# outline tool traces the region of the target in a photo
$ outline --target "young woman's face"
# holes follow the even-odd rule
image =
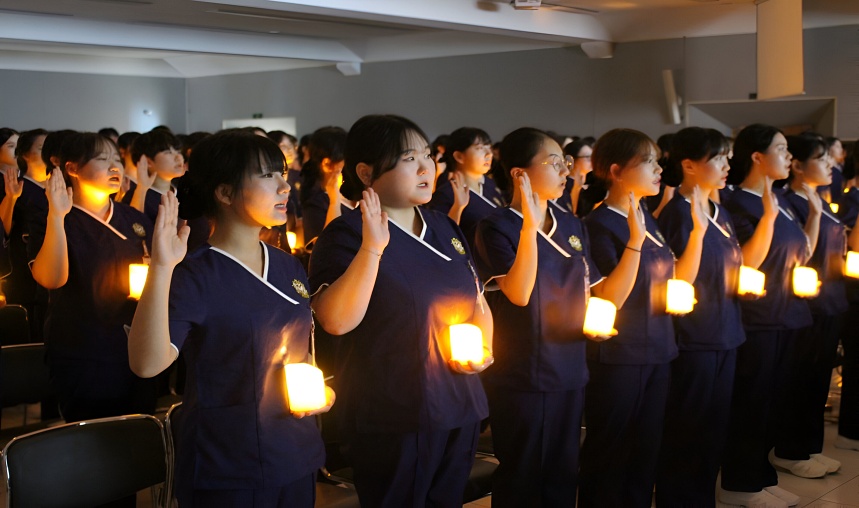
[[[641,154],[635,157],[622,168],[613,169],[617,166],[612,164],[612,175],[613,183],[622,183],[626,192],[633,192],[637,197],[653,196],[659,194],[662,169],[658,163],[658,152],[654,144],[649,143]]]
[[[574,157],[574,165],[571,172],[577,175],[586,175],[593,170],[591,159],[592,149],[590,146],[584,145]]]
[[[29,171],[33,171],[37,170],[44,171],[46,167],[44,162],[42,159],[42,149],[46,135],[41,135],[36,138],[31,146],[30,150],[22,155],[22,158],[26,161]]]
[[[284,155],[286,162],[287,166],[292,166],[296,158],[296,148],[288,137],[283,137],[278,145]]]
[[[719,154],[709,159],[702,159],[697,161],[687,160],[683,160],[684,168],[684,182],[688,179],[688,183],[700,187],[705,193],[717,189],[721,189],[725,187],[730,166],[728,162],[729,158],[727,153]],[[690,164],[691,168],[691,172],[687,173],[685,164]]]
[[[457,162],[457,169],[463,171],[474,174],[482,175],[487,173],[491,167],[493,157],[491,144],[483,144],[481,140],[476,140],[464,151],[458,151],[454,153],[454,157]]]
[[[150,173],[154,172],[163,179],[169,181],[183,175],[185,171],[184,158],[179,151],[172,147],[157,153],[151,161],[149,168]]]
[[[845,159],[846,153],[840,140],[836,140],[829,149],[829,153],[834,163],[839,164],[843,164]]]
[[[809,158],[807,161],[793,160],[791,170],[795,177],[808,184],[813,188],[824,185],[829,185],[832,181],[832,167],[830,158],[828,153],[822,151]]]
[[[116,193],[120,188],[122,172],[122,164],[118,153],[113,148],[106,144],[98,154],[80,167],[73,167],[67,168],[73,182],[78,184],[74,188],[75,192],[106,194]]]
[[[287,220],[287,203],[289,195],[290,187],[285,178],[285,172],[264,171],[263,173],[248,174],[244,177],[242,189],[232,203],[238,216],[251,225],[263,227],[270,227],[284,224]]]
[[[410,133],[407,138],[406,145],[395,167],[391,170],[384,173],[369,185],[378,193],[382,205],[391,208],[408,208],[429,202],[432,196],[435,167],[428,141],[416,133]]]
[[[764,153],[755,152],[760,155],[759,160],[765,176],[769,176],[773,180],[781,180],[787,178],[789,175],[792,157],[788,150],[786,138],[781,133],[777,133],[774,137],[770,145]]]
[[[0,146],[0,165],[5,166],[12,166],[16,165],[15,149],[16,149],[19,136],[17,134],[13,134],[7,141]]]
[[[524,168],[529,178],[532,191],[536,193],[541,200],[556,199],[563,194],[567,177],[570,172],[565,160],[561,147],[553,140],[545,137],[541,147],[528,168]]]

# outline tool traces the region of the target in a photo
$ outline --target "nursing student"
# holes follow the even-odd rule
[[[792,285],[792,270],[810,260],[812,247],[816,246],[821,214],[821,200],[814,192],[807,193],[809,212],[803,229],[786,198],[773,191],[771,182],[789,177],[791,160],[786,138],[776,127],[754,123],[744,128],[735,139],[728,182],[738,185],[725,204],[731,214],[743,252],[743,264],[764,272],[766,280],[766,295],[759,299],[741,301],[743,325],[746,333],[746,342],[739,346],[726,449],[722,463],[719,500],[727,504],[781,508],[798,504],[799,497],[778,486],[778,476],[767,457],[773,443],[775,404],[788,380],[789,360],[803,329],[813,324],[807,301],[794,295]]]
[[[489,402],[494,450],[500,463],[493,478],[492,505],[498,507],[575,506],[576,500],[581,421],[588,373],[583,328],[586,304],[590,294],[611,300],[619,308],[631,291],[638,268],[640,253],[627,248],[613,273],[604,280],[591,257],[588,235],[580,219],[548,202],[562,195],[570,168],[559,145],[543,131],[523,127],[507,135],[500,146],[501,162],[517,183],[510,207],[497,210],[478,224],[475,252],[479,274],[490,283],[487,299],[495,320],[493,347],[496,364],[482,375]],[[642,223],[635,214],[629,216],[630,245],[639,250],[646,233]]]
[[[493,159],[491,140],[486,132],[478,128],[464,127],[454,131],[449,135],[445,149],[446,171],[437,183],[429,208],[447,214],[458,224],[465,235],[470,247],[474,247],[474,234],[479,221],[505,205],[505,201],[492,179],[486,176],[491,167]]]
[[[775,466],[805,477],[819,477],[838,471],[841,463],[822,454],[824,433],[824,413],[839,341],[842,335],[845,311],[849,308],[844,277],[845,253],[849,242],[851,250],[859,250],[859,232],[853,231],[848,239],[845,226],[824,203],[821,209],[818,239],[812,256],[806,265],[815,269],[822,283],[818,297],[808,300],[814,322],[797,341],[791,360],[789,385],[779,407],[780,414],[776,421],[775,446],[771,460]],[[834,171],[825,139],[813,132],[788,137],[788,149],[792,155],[790,180],[785,196],[798,222],[804,225],[808,220],[811,207],[806,191],[816,193],[820,187],[831,184]]]
[[[181,349],[188,367],[182,412],[176,423],[176,495],[182,507],[310,507],[314,506],[316,470],[324,463],[324,446],[311,413],[291,412],[286,398],[284,364],[309,361],[312,321],[304,269],[295,258],[258,240],[260,228],[284,224],[289,190],[282,153],[272,141],[243,130],[224,130],[198,143],[190,158],[188,176],[192,193],[183,196],[188,210],[211,217],[216,227],[207,244],[186,256],[189,228],[178,221],[178,202],[171,191],[162,198],[155,227],[152,263],[129,337],[128,360],[135,373],[151,378],[169,367]],[[314,413],[327,411],[333,402],[333,391],[327,389],[327,405]]]
[[[702,192],[692,191],[691,221],[693,226],[684,252],[677,261],[652,216],[637,205],[642,198],[659,193],[662,170],[657,162],[658,151],[655,143],[643,133],[629,129],[615,129],[603,135],[595,144],[592,159],[595,175],[610,188],[605,201],[584,219],[591,245],[591,256],[602,276],[611,276],[627,258],[630,252],[639,259],[635,283],[616,319],[617,336],[602,342],[587,342],[587,363],[591,378],[586,389],[585,407],[586,435],[581,454],[579,507],[623,506],[628,507],[650,507],[655,478],[671,371],[670,362],[678,355],[671,315],[666,312],[665,296],[668,279],[675,278],[694,283],[698,271],[704,237],[709,225]],[[628,214],[634,214],[645,224],[644,239],[631,233]]]
[[[12,226],[12,218],[14,206],[17,199],[22,188],[18,180],[18,169],[16,155],[16,149],[19,136],[18,132],[8,128],[0,128],[0,170],[4,177],[4,185],[0,191],[0,222],[3,223],[6,234],[8,235]]]
[[[462,232],[448,216],[420,207],[430,200],[435,169],[427,137],[413,122],[394,115],[373,115],[360,118],[350,129],[346,143],[343,189],[347,198],[360,201],[360,207],[332,221],[319,236],[310,261],[310,285],[314,293],[313,308],[321,328],[337,339],[335,380],[339,391],[341,430],[350,449],[355,483],[362,506],[387,507],[461,506],[465,486],[474,458],[481,420],[488,415],[485,395],[477,374],[491,365],[492,316],[486,303]],[[450,324],[472,323],[482,330],[486,349],[483,363],[460,363],[449,358],[448,340]]]
[[[300,202],[305,246],[315,240],[326,226],[345,211],[354,208],[355,203],[345,198],[340,189],[342,171],[344,166],[344,148],[346,140],[346,132],[340,127],[324,127],[314,131],[310,138],[309,158],[301,168]]]
[[[841,343],[844,351],[842,367],[842,386],[837,438],[834,445],[838,448],[859,451],[859,280],[849,277],[846,282],[849,307],[845,315],[844,335],[842,334]],[[838,216],[847,226],[854,229],[859,209],[859,190],[856,186],[856,169],[859,165],[859,151],[854,148],[851,163],[844,166],[845,190]]]
[[[131,323],[137,302],[129,297],[129,264],[147,261],[151,245],[152,223],[139,211],[110,199],[120,186],[123,169],[114,142],[95,133],[77,133],[69,136],[61,151],[59,168],[54,168],[46,185],[48,210],[45,228],[31,229],[29,243],[35,253],[30,265],[34,280],[50,292],[44,334],[52,387],[57,395],[62,416],[68,422],[133,413],[149,413],[155,409],[155,384],[150,380],[139,379],[129,368],[125,326]]]
[[[708,199],[704,208],[709,225],[704,236],[699,269],[694,284],[696,303],[691,313],[674,319],[675,335],[679,353],[671,364],[671,376],[656,483],[656,506],[661,507],[690,506],[705,508],[715,506],[716,480],[726,439],[738,346],[745,341],[738,297],[738,283],[742,253],[730,216],[724,207]],[[684,255],[695,226],[690,213],[693,195],[697,190],[703,197],[725,187],[729,169],[730,143],[721,133],[713,129],[691,127],[680,130],[673,138],[668,162],[663,174],[666,184],[677,189],[658,217],[659,227],[675,255]]]

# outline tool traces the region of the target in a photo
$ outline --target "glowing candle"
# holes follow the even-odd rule
[[[830,203],[829,206],[832,212],[837,214],[839,210],[839,204],[837,203]]]
[[[851,251],[847,253],[845,268],[845,275],[855,278],[859,278],[859,253]]]
[[[322,370],[306,363],[285,364],[286,386],[289,407],[292,412],[308,412],[323,408],[327,404],[325,385]]]
[[[793,290],[795,295],[801,297],[816,297],[818,294],[820,284],[818,280],[817,273],[813,268],[800,266],[794,268],[793,273]]]
[[[136,300],[139,300],[146,282],[149,266],[145,264],[129,264],[129,297]]]
[[[341,187],[343,183],[343,177],[342,173],[338,173],[337,178],[336,184],[338,189],[341,188]]]
[[[742,295],[750,295],[763,296],[765,293],[765,277],[764,273],[747,266],[740,266],[738,294]]]
[[[291,231],[287,231],[286,234],[287,241],[288,245],[291,250],[294,250],[297,242],[297,237],[296,233]]]
[[[679,315],[686,314],[692,311],[695,303],[695,296],[694,287],[687,282],[681,279],[670,279],[667,284],[666,305],[666,313]]]
[[[586,335],[606,337],[615,335],[614,325],[617,309],[614,303],[610,301],[595,297],[590,297],[588,301],[585,316],[583,330]]]
[[[451,359],[466,365],[470,361],[478,364],[482,364],[484,360],[483,339],[482,329],[474,325],[465,323],[450,326],[450,339]]]

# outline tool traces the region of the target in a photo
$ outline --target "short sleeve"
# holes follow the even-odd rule
[[[498,224],[493,219],[489,218],[479,222],[476,230],[475,245],[475,260],[479,276],[484,282],[488,282],[492,278],[506,275],[515,262],[519,238],[513,238],[501,231]]]
[[[176,267],[172,278],[169,297],[169,329],[171,342],[180,350],[193,328],[204,322],[206,305],[202,302],[206,293],[204,285],[205,280],[201,274],[192,269],[191,264],[187,262],[183,262]]]
[[[347,222],[343,216],[330,223],[318,238],[316,244],[311,252],[311,256],[309,264],[309,281],[311,294],[315,294],[321,287],[332,284],[346,271],[360,248],[362,240],[360,233],[352,228]]]
[[[600,273],[604,276],[608,275],[612,272],[619,262],[618,247],[618,241],[614,234],[601,222],[594,220],[586,220],[585,224],[589,237],[591,247],[590,250],[590,255]]]

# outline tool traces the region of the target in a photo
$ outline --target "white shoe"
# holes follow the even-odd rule
[[[837,448],[859,451],[859,440],[852,439],[839,435],[838,435],[835,441],[834,446]]]
[[[821,478],[827,474],[827,467],[823,464],[817,461],[811,459],[803,460],[790,460],[780,458],[774,455],[774,450],[769,451],[769,461],[774,467],[791,473],[796,476],[806,478]]]
[[[795,506],[800,502],[800,497],[790,492],[775,485],[776,486],[765,487],[765,491],[774,496],[785,502],[789,507]]]
[[[827,473],[829,474],[837,472],[841,466],[841,462],[821,454],[811,454],[810,457],[811,459],[821,463],[827,467]]]
[[[764,490],[757,492],[743,492],[729,491],[719,488],[718,498],[721,503],[742,506],[748,508],[787,508],[790,506],[784,501]]]

